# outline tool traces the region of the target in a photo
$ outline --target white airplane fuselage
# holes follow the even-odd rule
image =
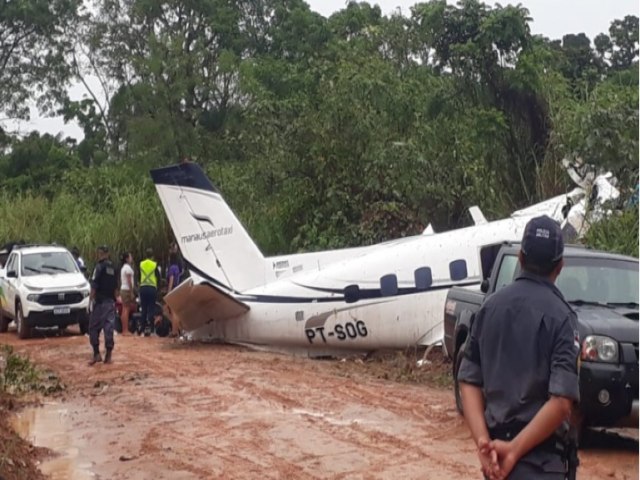
[[[154,181],[191,276],[165,298],[171,312],[194,339],[207,339],[292,350],[335,352],[345,350],[401,349],[417,345],[429,345],[443,340],[444,305],[448,289],[453,286],[477,287],[482,281],[480,250],[483,246],[520,240],[526,223],[533,217],[544,213],[562,222],[566,196],[562,195],[517,212],[507,218],[447,232],[418,235],[371,246],[321,252],[264,257],[219,193],[196,164],[188,164],[151,171]]]

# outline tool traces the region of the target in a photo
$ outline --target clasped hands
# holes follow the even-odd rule
[[[512,442],[508,442],[500,440],[490,440],[485,438],[478,441],[478,455],[481,465],[483,474],[490,480],[505,480],[519,459],[516,455]]]

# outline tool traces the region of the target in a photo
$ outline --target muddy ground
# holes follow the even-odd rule
[[[22,402],[7,394],[0,393],[0,480],[44,480],[44,476],[38,469],[37,463],[51,453],[45,449],[35,447],[20,437],[11,427],[11,415],[18,410],[27,406],[27,402]]]
[[[87,338],[79,335],[49,336],[21,342],[12,333],[0,335],[0,343],[10,344],[39,364],[55,370],[67,387],[64,393],[46,401],[42,408],[24,410],[13,418],[12,425],[26,438],[58,452],[58,458],[41,464],[41,469],[55,479],[204,479],[208,478],[385,479],[479,479],[479,468],[468,431],[456,411],[448,374],[451,366],[432,352],[433,363],[419,370],[396,355],[389,360],[359,361],[310,360],[222,345],[188,344],[169,339],[118,336],[113,365],[86,366],[90,351]],[[616,433],[596,433],[581,454],[580,479],[638,479],[638,430]]]

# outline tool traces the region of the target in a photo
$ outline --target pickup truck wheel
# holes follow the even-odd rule
[[[16,309],[16,320],[17,332],[20,339],[29,339],[31,331],[23,314],[21,304],[17,302]]]
[[[1,310],[0,311],[0,333],[5,333],[8,331],[8,327],[11,320],[3,314]]]
[[[454,391],[457,411],[463,416],[463,408],[458,379],[458,373],[463,357],[463,350],[461,347],[457,352],[455,357],[454,370],[453,374],[454,378]]]
[[[83,314],[79,320],[79,329],[81,334],[84,335],[88,333],[89,327],[88,329],[89,323],[89,318],[87,314]]]

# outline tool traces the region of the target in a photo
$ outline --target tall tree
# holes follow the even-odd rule
[[[28,100],[35,95],[41,108],[47,109],[65,95],[70,69],[64,58],[70,47],[69,34],[77,20],[78,10],[81,0],[1,0],[0,5],[0,110],[10,117],[27,118],[29,114]]]

